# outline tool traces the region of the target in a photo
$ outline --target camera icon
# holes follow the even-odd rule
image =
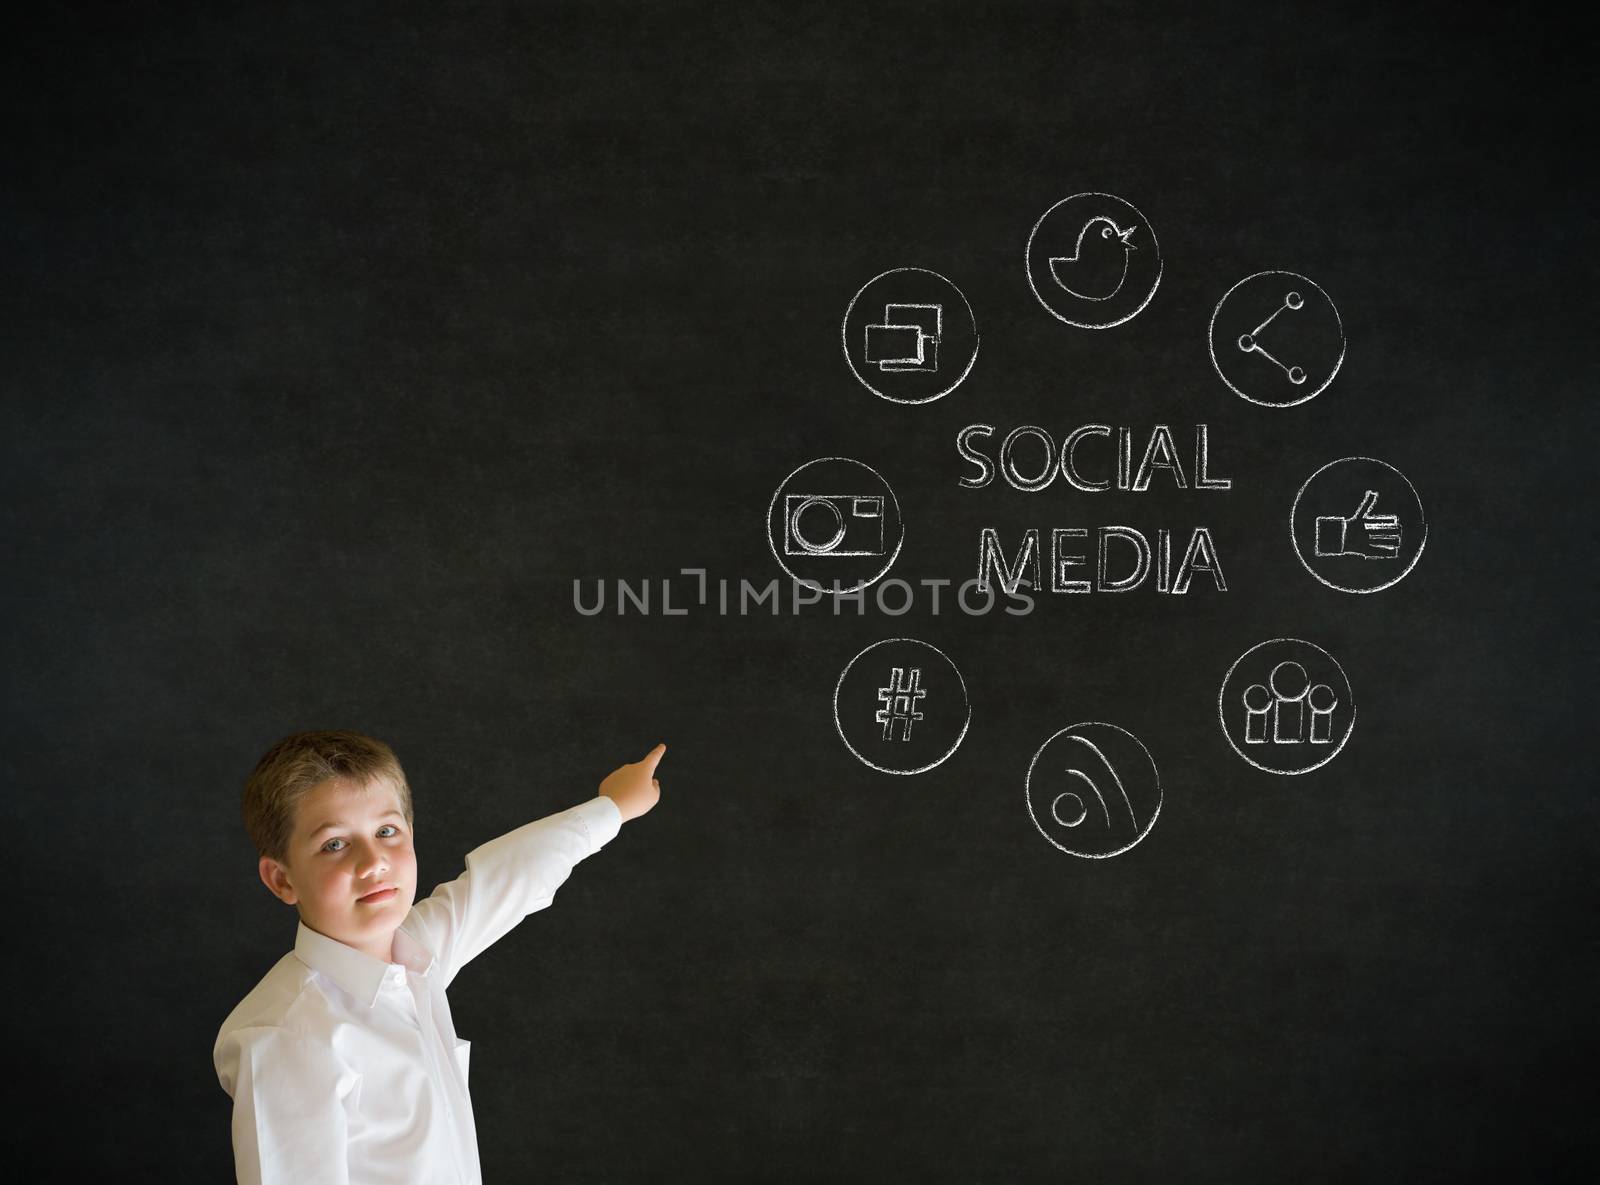
[[[785,500],[784,553],[793,556],[839,557],[844,556],[880,556],[884,554],[884,497],[828,494],[787,494]]]

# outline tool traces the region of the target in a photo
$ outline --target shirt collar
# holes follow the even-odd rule
[[[412,973],[426,976],[434,964],[434,954],[402,929],[396,929],[391,949],[393,962],[385,962],[311,929],[303,921],[298,924],[294,953],[307,966],[329,977],[348,994],[370,1008],[376,1001],[385,976],[397,964]]]

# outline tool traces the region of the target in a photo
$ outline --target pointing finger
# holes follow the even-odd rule
[[[645,755],[640,764],[646,765],[649,772],[653,772],[667,749],[664,743],[658,743],[658,745]]]

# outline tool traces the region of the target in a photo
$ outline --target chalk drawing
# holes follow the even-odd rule
[[[1292,384],[1297,386],[1305,383],[1306,375],[1305,369],[1297,365],[1287,366],[1267,351],[1260,343],[1260,336],[1280,313],[1286,310],[1301,310],[1304,306],[1304,299],[1299,292],[1290,291],[1283,297],[1283,302],[1259,325],[1249,333],[1241,334],[1237,340],[1238,349],[1245,353],[1257,353],[1278,368]]]
[[[1163,263],[1156,237],[1147,219],[1131,203],[1110,193],[1079,193],[1053,204],[1035,223],[1025,248],[1025,272],[1035,296],[1054,317],[1079,328],[1104,329],[1125,323],[1147,306],[1160,282]]]
[[[1290,511],[1290,537],[1301,564],[1321,583],[1339,591],[1364,594],[1389,588],[1409,573],[1421,555],[1427,536],[1427,521],[1415,486],[1394,466],[1369,457],[1346,457],[1322,466],[1299,488]]]
[[[1071,255],[1049,257],[1051,277],[1070,294],[1081,299],[1093,301],[1109,300],[1120,290],[1128,275],[1130,256],[1136,245],[1129,241],[1139,228],[1134,224],[1124,229],[1109,217],[1097,216],[1087,220],[1080,232]],[[1121,265],[1118,269],[1114,263],[1097,276],[1090,265],[1094,251],[1085,256],[1084,241],[1095,231],[1103,241],[1117,240],[1121,248]],[[1114,247],[1108,253],[1114,261],[1117,252]],[[1106,291],[1107,282],[1113,274],[1115,278]],[[1084,290],[1074,285],[1083,285],[1093,290]],[[1090,247],[1097,245],[1091,240]]]
[[[1058,849],[1083,858],[1107,858],[1129,850],[1149,833],[1159,814],[1163,798],[1158,771],[1148,749],[1127,730],[1104,722],[1083,722],[1066,727],[1050,737],[1033,756],[1024,782],[1029,814],[1040,833]]]
[[[865,362],[876,365],[880,371],[919,371],[936,372],[938,368],[938,345],[942,335],[943,306],[936,304],[887,304],[884,310],[884,323],[866,325]]]
[[[880,273],[860,289],[848,304],[840,334],[846,360],[858,381],[876,395],[895,403],[914,404],[932,402],[953,390],[970,372],[976,360],[979,340],[974,314],[960,290],[944,276],[927,269],[904,267]]]
[[[965,683],[954,663],[936,647],[916,639],[897,637],[874,642],[849,661],[841,673],[835,689],[833,711],[835,726],[847,748],[866,765],[882,772],[900,775],[919,774],[944,762],[962,742],[970,723],[971,710]]]
[[[862,496],[842,494],[785,494],[785,555],[808,555],[830,557],[855,556],[882,556],[884,548],[883,498],[879,496]],[[820,520],[825,524],[819,534],[815,525]],[[823,539],[830,528],[834,534]]]
[[[768,545],[781,568],[802,585],[836,594],[856,592],[883,577],[898,555],[904,539],[904,528],[894,491],[876,470],[858,461],[840,457],[824,457],[805,463],[790,473],[778,487],[768,508],[767,525]]]
[[[1266,271],[1244,278],[1227,291],[1214,310],[1209,331],[1209,349],[1216,373],[1238,395],[1259,406],[1286,407],[1306,402],[1328,387],[1337,373],[1344,357],[1345,337],[1337,309],[1324,291],[1310,279],[1288,271]]]
[[[1374,510],[1378,497],[1377,490],[1364,491],[1362,502],[1351,516],[1333,515],[1317,516],[1314,554],[1320,557],[1350,555],[1368,559],[1392,559],[1398,556],[1402,535],[1398,516],[1393,514],[1376,514]]]
[[[921,669],[916,667],[909,668],[891,667],[888,685],[877,690],[878,701],[886,705],[874,715],[874,720],[883,725],[882,740],[889,741],[894,740],[894,727],[897,723],[902,726],[899,740],[910,742],[913,723],[926,717],[916,709],[916,702],[928,694],[920,685]]]
[[[1190,488],[1170,425],[1154,424],[1136,471],[1133,465],[1135,436],[1133,427],[1092,424],[1078,426],[1064,436],[1058,453],[1052,433],[1041,427],[1025,424],[1012,429],[1000,443],[997,466],[979,442],[993,436],[996,427],[982,423],[965,426],[957,435],[956,447],[961,459],[979,468],[977,476],[963,476],[958,483],[965,488],[984,488],[999,472],[1013,488],[1029,493],[1047,489],[1059,476],[1075,489],[1088,493],[1112,488],[1146,492],[1159,471],[1165,475],[1159,480],[1181,489]],[[1210,475],[1209,426],[1202,422],[1194,427],[1193,489],[1202,490],[1229,490],[1232,480]],[[1093,436],[1106,441],[1083,449],[1088,461],[1079,456],[1080,445]],[[1016,457],[1020,450],[1027,454],[1023,463],[1034,472],[1024,472]]]
[[[1310,772],[1332,759],[1343,747],[1354,728],[1355,706],[1350,684],[1340,664],[1323,648],[1300,639],[1278,638],[1254,645],[1236,660],[1224,678],[1218,701],[1219,723],[1234,750],[1250,764],[1267,772],[1294,775]]]

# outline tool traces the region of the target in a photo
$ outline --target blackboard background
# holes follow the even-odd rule
[[[227,1179],[229,1107],[208,1060],[222,1016],[292,942],[294,916],[260,888],[238,816],[238,787],[268,743],[302,727],[356,727],[394,745],[415,788],[424,890],[484,838],[589,797],[603,774],[666,738],[663,800],[456,983],[487,1180],[1325,1181],[1575,1177],[1594,1152],[1593,450],[1595,446],[1591,48],[1564,29],[1462,7],[917,5],[837,11],[798,5],[62,6],[13,33],[5,218],[5,830],[14,891],[6,1043],[25,1097],[12,1163],[143,1181]],[[774,578],[761,517],[781,477],[814,455],[867,459],[894,484],[909,523],[895,577],[968,579],[981,526],[1210,526],[1230,591],[1041,599],[1031,616],[798,614],[578,615],[572,581]],[[1227,494],[964,491],[953,441],[961,425],[1094,422],[1208,424]],[[1313,775],[1280,779],[1245,766],[1216,728],[1216,685],[1240,651],[1278,633],[1309,637],[1341,657],[1361,709],[1346,751]],[[871,641],[902,632],[934,641],[960,665],[975,707],[964,745],[933,772],[895,779],[856,762],[833,730],[828,700],[842,664]],[[1292,493],[1317,465],[1351,453],[1387,459],[1417,485],[1433,528],[1417,569],[1377,596],[1336,594],[1300,569],[1284,531]],[[1338,302],[1350,348],[1335,384],[1302,408],[1253,408],[1220,384],[1204,352],[1209,310],[1233,281],[1267,267],[1309,274]],[[1112,861],[1075,860],[1044,843],[1025,814],[1021,776],[1045,736],[1083,719],[1115,721],[1145,741],[1163,774],[1165,809],[1145,842]],[[1029,227],[1053,201],[1092,188],[1132,199],[1160,233],[1167,274],[1143,314],[1103,334],[1064,327],[1034,301],[1020,264]],[[895,266],[932,267],[963,288],[983,333],[977,367],[955,393],[921,408],[876,400],[847,373],[836,335],[851,293]]]

